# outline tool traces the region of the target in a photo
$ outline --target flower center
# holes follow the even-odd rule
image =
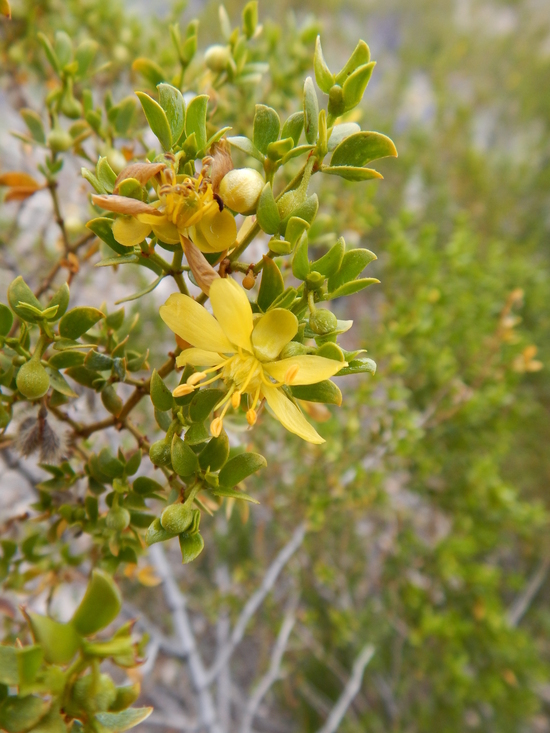
[[[167,183],[160,187],[159,194],[162,203],[165,216],[180,230],[196,225],[203,217],[207,213],[219,205],[214,198],[211,184],[205,179],[201,177],[197,178],[187,177],[180,183],[173,184]]]

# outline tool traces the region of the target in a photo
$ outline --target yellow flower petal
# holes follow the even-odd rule
[[[177,356],[176,361],[177,366],[180,367],[184,366],[188,364],[195,367],[207,367],[216,366],[223,360],[218,353],[197,348],[190,348],[192,349],[187,349]]]
[[[195,243],[202,251],[213,252],[219,252],[229,248],[234,244],[237,234],[237,229],[235,219],[228,209],[224,209],[220,212],[218,208],[214,208],[205,214],[195,228]]]
[[[180,244],[179,232],[176,226],[167,220],[163,220],[159,223],[155,223],[152,228],[155,235],[160,241],[170,244]]]
[[[288,310],[275,308],[264,315],[255,323],[251,338],[255,354],[260,361],[270,361],[276,359],[279,354],[285,345],[290,342],[297,332],[298,328],[298,321],[295,315]]]
[[[301,355],[269,363],[263,365],[265,371],[276,380],[280,382],[286,382],[285,377],[289,372],[294,375],[289,383],[293,385],[303,385],[314,384],[334,376],[338,371],[347,365],[346,362],[342,362],[326,358],[313,355]]]
[[[251,306],[243,288],[230,278],[220,278],[212,282],[210,288],[210,298],[214,315],[229,340],[234,344],[252,353],[252,347],[250,338],[253,328],[253,320]]]
[[[225,353],[234,353],[235,349],[226,337],[216,319],[202,306],[188,296],[178,293],[173,293],[159,311],[162,319],[172,331],[192,345],[207,351]]]
[[[151,225],[138,221],[135,217],[127,216],[121,216],[115,220],[112,228],[113,236],[117,242],[125,246],[133,246],[141,243],[151,232]]]
[[[280,388],[263,386],[262,391],[266,399],[269,406],[277,418],[286,429],[307,441],[316,444],[320,444],[325,442],[324,440],[308,422],[298,407],[291,402],[284,394]]]

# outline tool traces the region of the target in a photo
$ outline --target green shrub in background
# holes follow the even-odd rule
[[[184,561],[203,553],[186,571],[187,599],[194,615],[221,631],[231,618],[235,635],[247,613],[243,598],[257,584],[266,591],[277,547],[289,533],[288,572],[246,638],[262,652],[238,676],[241,704],[223,694],[223,640],[206,679],[217,687],[216,703],[208,702],[191,654],[189,666],[198,722],[210,730],[248,730],[268,717],[260,705],[269,690],[274,724],[297,730],[545,730],[547,654],[543,583],[548,572],[546,490],[548,476],[546,354],[548,348],[545,149],[549,138],[544,96],[537,93],[550,73],[537,8],[423,3],[422,8],[374,3],[367,16],[373,28],[400,41],[388,51],[374,33],[380,67],[374,72],[371,105],[356,107],[373,68],[364,44],[351,53],[331,19],[320,50],[317,22],[265,21],[260,33],[254,4],[247,5],[237,29],[231,24],[241,7],[220,10],[221,37],[212,23],[180,22],[179,14],[144,26],[115,5],[95,2],[14,6],[12,22],[2,24],[6,91],[47,88],[46,105],[34,96],[15,98],[27,130],[18,127],[26,145],[41,149],[42,170],[5,171],[4,248],[15,277],[3,319],[7,342],[3,355],[4,448],[36,451],[49,474],[38,486],[33,525],[8,521],[3,563],[7,593],[33,594],[41,578],[52,590],[90,564],[119,575],[129,597],[145,598],[125,576],[156,583],[143,557],[144,545],[179,535]],[[192,286],[200,304],[216,279],[239,272],[256,316],[283,309],[301,324],[273,358],[304,356],[339,361],[346,380],[290,387],[327,443],[312,449],[264,414],[251,433],[242,431],[258,418],[246,374],[199,390],[188,366],[175,397],[169,376],[178,354],[158,315],[170,279],[181,292]],[[45,659],[10,676],[4,706],[37,707],[14,731],[47,725],[41,696],[55,689],[60,701],[89,679],[102,706],[64,709],[65,719],[118,731],[140,721],[141,708],[124,722],[114,700],[103,701],[98,659],[117,656],[107,645],[97,658],[88,649],[112,642],[78,639],[79,668],[65,667],[73,658],[48,659],[45,642],[30,621],[35,645],[11,652],[16,635],[31,641],[20,617],[6,623],[6,653]],[[15,246],[24,232],[10,199],[29,203],[50,193],[63,236],[60,251],[38,240],[26,251]],[[238,249],[221,261],[208,216],[226,217],[214,195],[240,214],[256,213],[256,224],[240,232]],[[193,188],[206,223],[184,217],[174,187],[195,176],[194,159],[210,167],[212,187]],[[346,182],[374,177],[368,160],[395,152],[385,136],[360,133],[360,128],[389,131],[402,155],[398,165],[381,164],[386,184]],[[95,420],[69,410],[81,388],[98,394],[106,412]],[[69,311],[64,276],[74,294],[78,282],[96,282],[102,296]],[[76,175],[65,171],[74,155],[86,180],[74,220],[64,213]],[[266,465],[246,489],[262,506],[246,509],[238,483]],[[105,281],[125,299],[138,296],[137,305],[114,311]],[[234,167],[216,193],[213,180],[230,149]],[[156,544],[149,555],[166,590],[172,588]],[[374,249],[380,258],[368,267],[382,284],[340,300],[376,281],[361,274]],[[18,415],[20,398],[42,400],[42,409]],[[63,438],[58,419],[70,425],[71,448],[57,445]],[[348,5],[342,18],[363,20],[363,7]],[[164,711],[144,679],[146,702]],[[75,544],[83,530],[94,541],[83,549]],[[95,218],[83,202],[94,188]],[[13,314],[30,328],[11,332]],[[156,471],[148,471],[144,452],[150,448]],[[335,317],[316,303],[331,298]],[[167,213],[158,227],[151,205]],[[327,15],[337,10],[321,3],[312,9]],[[286,680],[277,685],[284,651]],[[263,247],[245,250],[257,233]],[[177,628],[174,595],[166,595]],[[232,146],[212,148],[218,135]],[[143,167],[119,174],[138,159]],[[341,404],[332,415],[322,403]],[[278,319],[270,338],[285,325]]]

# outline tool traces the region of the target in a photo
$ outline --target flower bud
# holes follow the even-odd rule
[[[23,365],[19,370],[16,380],[18,391],[30,400],[36,400],[44,396],[48,391],[50,384],[49,377],[45,369],[39,361],[34,360],[30,360]]]
[[[149,455],[152,463],[156,466],[165,466],[169,464],[171,460],[171,452],[170,445],[166,440],[162,439],[152,443],[149,451]]]
[[[249,290],[253,288],[255,283],[255,279],[253,273],[249,271],[245,276],[243,279],[242,284],[243,288],[247,290]]]
[[[321,335],[327,334],[337,328],[337,318],[333,313],[326,309],[319,309],[311,313],[309,320],[309,326],[314,333]]]
[[[68,132],[60,128],[55,128],[48,134],[47,141],[48,145],[53,152],[64,152],[71,148],[73,144],[73,138]]]
[[[63,114],[72,119],[78,119],[82,114],[82,105],[75,98],[72,94],[63,96],[60,108]]]
[[[206,50],[204,58],[206,66],[211,70],[218,73],[224,71],[230,59],[230,48],[217,44],[211,46]]]
[[[300,356],[304,355],[308,353],[308,348],[303,344],[293,341],[291,341],[284,347],[280,354],[280,358],[284,359],[296,356]]]
[[[107,514],[106,521],[107,527],[112,530],[121,531],[125,529],[129,526],[131,517],[129,511],[122,507],[112,507]]]
[[[162,513],[160,520],[161,524],[165,530],[173,534],[179,534],[187,529],[191,524],[193,517],[193,510],[181,503],[177,503],[166,507]]]
[[[235,212],[248,215],[254,212],[265,184],[265,181],[259,172],[250,168],[243,168],[241,169],[233,169],[226,174],[219,185],[219,194],[226,206]]]
[[[329,90],[328,113],[334,117],[339,117],[345,110],[345,104],[342,86],[336,84]]]

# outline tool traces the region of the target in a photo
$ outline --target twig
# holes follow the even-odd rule
[[[266,673],[260,680],[254,691],[244,712],[241,729],[241,733],[250,733],[252,729],[252,725],[257,711],[263,699],[269,690],[281,677],[281,664],[283,656],[288,644],[289,638],[296,620],[295,612],[297,603],[295,598],[286,613],[274,646],[272,652],[269,667]]]
[[[345,715],[353,699],[360,688],[365,668],[372,658],[375,651],[373,646],[368,643],[362,650],[354,662],[351,675],[340,697],[330,713],[323,727],[319,729],[318,733],[335,733],[338,727]]]
[[[150,547],[150,557],[160,578],[163,582],[163,590],[168,607],[171,613],[175,631],[180,641],[183,652],[187,655],[188,665],[192,684],[198,698],[199,712],[199,723],[210,733],[223,733],[219,725],[212,696],[206,682],[205,670],[195,641],[186,607],[186,599],[178,587],[163,549],[159,543]]]
[[[244,606],[232,632],[229,642],[218,654],[216,659],[206,674],[205,682],[209,685],[218,675],[243,637],[247,625],[273,587],[279,575],[292,556],[302,544],[306,533],[306,524],[302,523],[297,527],[288,543],[278,554],[268,569],[259,588],[253,594]]]
[[[517,626],[527,611],[529,607],[544,583],[550,570],[550,558],[546,558],[540,562],[537,568],[523,591],[513,602],[508,609],[507,616],[509,625],[513,628]]]

